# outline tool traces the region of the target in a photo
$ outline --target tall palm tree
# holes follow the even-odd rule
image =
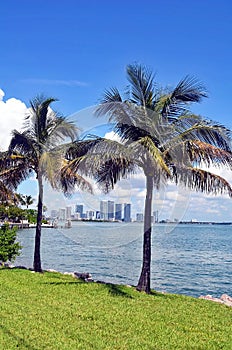
[[[114,141],[104,143],[103,152],[108,155],[108,159],[102,156],[102,161],[98,168],[96,177],[98,182],[104,186],[105,191],[111,190],[119,179],[127,176],[139,168],[143,170],[146,180],[146,192],[144,216],[143,260],[141,273],[136,289],[150,294],[151,252],[151,239],[152,225],[151,221],[153,189],[159,190],[161,184],[165,184],[169,181],[173,181],[177,184],[183,184],[189,188],[207,193],[218,193],[227,192],[232,197],[232,189],[229,183],[223,178],[201,168],[202,164],[209,166],[214,165],[232,167],[232,159],[230,137],[230,131],[223,126],[204,119],[191,113],[189,109],[189,103],[200,102],[206,95],[205,89],[197,80],[187,76],[171,91],[157,89],[152,72],[140,65],[127,65],[127,77],[130,84],[125,99],[116,88],[107,90],[96,114],[100,116],[109,115],[109,121],[115,123],[115,131],[120,135],[122,143],[118,144]]]
[[[61,189],[61,184],[60,179],[61,169],[64,163],[65,154],[67,147],[64,142],[68,139],[72,141],[77,137],[77,128],[73,122],[69,121],[64,117],[50,108],[51,103],[57,100],[53,98],[47,98],[43,96],[37,96],[34,100],[30,101],[30,107],[29,114],[26,116],[24,126],[22,131],[13,130],[8,153],[8,160],[13,168],[15,168],[15,175],[19,176],[19,181],[24,180],[30,176],[33,171],[35,173],[38,185],[38,201],[37,220],[35,237],[34,258],[33,268],[37,272],[42,272],[40,252],[41,231],[43,204],[43,184],[44,180],[49,182],[54,189]],[[21,168],[21,173],[16,173],[18,168]],[[84,182],[85,179],[80,180]]]

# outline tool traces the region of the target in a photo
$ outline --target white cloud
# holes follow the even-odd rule
[[[3,90],[1,88],[0,90],[0,101],[2,101],[5,94]]]
[[[5,95],[4,91],[0,89],[0,119],[1,123],[0,134],[0,148],[1,150],[5,150],[8,148],[11,137],[11,133],[13,129],[15,129],[20,130],[22,126],[23,120],[25,116],[27,109],[26,105],[20,100],[15,98],[11,98],[5,101],[3,100]]]
[[[114,141],[121,142],[121,140],[120,136],[113,131],[106,133],[104,137],[107,139],[113,140]]]

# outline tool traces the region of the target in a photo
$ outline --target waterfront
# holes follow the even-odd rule
[[[217,297],[224,293],[232,295],[232,226],[226,225],[166,225],[158,224],[153,226],[152,243],[152,271],[151,282],[152,286],[155,290],[197,296],[211,294]],[[42,265],[44,269],[55,269],[62,272],[68,271],[89,272],[95,280],[101,280],[114,283],[136,285],[141,268],[142,248],[142,223],[118,223],[74,222],[71,229],[43,229],[41,253],[42,257]],[[32,266],[34,240],[34,229],[18,230],[18,237],[23,247],[22,254],[17,259],[15,264],[19,265]]]

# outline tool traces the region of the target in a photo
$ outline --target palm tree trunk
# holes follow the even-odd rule
[[[153,184],[153,178],[150,176],[146,176],[146,197],[145,201],[144,222],[144,229],[143,252],[143,262],[141,274],[139,279],[138,284],[136,289],[139,291],[143,291],[149,294],[151,290],[150,287],[150,283],[151,261],[151,214],[152,206]]]
[[[43,190],[42,177],[39,173],[38,176],[38,190],[39,188],[38,203],[37,221],[36,228],[35,240],[34,255],[34,261],[33,265],[35,273],[36,272],[42,272],[41,261],[40,251],[41,235],[42,216],[43,206]]]

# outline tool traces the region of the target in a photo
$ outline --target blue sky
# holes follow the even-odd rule
[[[88,1],[68,0],[64,1],[46,0],[35,1],[27,0],[9,0],[1,3],[0,25],[1,39],[0,70],[0,87],[5,94],[2,101],[4,108],[0,109],[1,124],[4,128],[9,122],[13,129],[19,120],[6,118],[8,108],[15,111],[19,107],[22,115],[22,103],[28,105],[28,101],[40,92],[58,98],[55,108],[68,116],[98,103],[105,89],[114,86],[122,89],[126,86],[125,68],[128,63],[138,62],[150,67],[156,74],[157,82],[164,86],[173,86],[187,74],[195,76],[204,83],[208,90],[209,98],[193,108],[195,112],[222,123],[231,128],[232,124],[230,100],[232,88],[232,71],[231,67],[232,57],[231,41],[232,33],[232,3],[228,0],[183,1],[179,0],[137,1]],[[212,214],[196,210],[195,204],[190,207],[186,218],[232,220],[228,215],[231,211],[231,201],[225,198],[215,198],[212,206]],[[222,201],[226,209],[223,215],[219,210]],[[226,175],[231,182],[231,173],[227,172]],[[209,207],[208,198],[205,207]],[[12,107],[17,101],[17,108]],[[93,126],[100,123],[93,121]]]

